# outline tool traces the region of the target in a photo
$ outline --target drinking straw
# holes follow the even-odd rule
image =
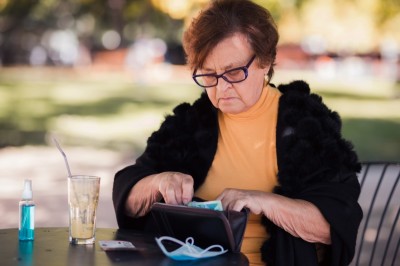
[[[56,138],[53,135],[53,140],[55,143],[58,149],[61,153],[64,159],[68,173],[69,177],[71,177],[72,176],[68,162],[66,154],[64,152],[58,142]]]

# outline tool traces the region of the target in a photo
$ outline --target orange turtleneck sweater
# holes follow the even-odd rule
[[[205,181],[200,188],[196,191],[195,196],[208,200],[213,200],[226,188],[233,188],[251,190],[258,190],[269,192],[277,185],[277,175],[278,171],[276,151],[276,130],[279,98],[281,94],[276,88],[268,86],[264,88],[260,98],[255,105],[245,112],[238,114],[225,114],[220,111],[218,115],[219,129],[218,147],[211,167]],[[246,254],[252,265],[261,263],[260,247],[267,237],[267,233],[264,227],[260,224],[261,215],[255,215],[251,214],[246,229],[241,251]]]

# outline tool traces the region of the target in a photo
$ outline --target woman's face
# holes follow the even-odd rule
[[[237,83],[230,83],[221,78],[218,79],[218,84],[213,87],[206,88],[207,95],[214,106],[225,113],[232,114],[237,114],[246,111],[256,103],[261,95],[264,84],[264,78],[270,67],[268,64],[264,69],[259,67],[257,58],[256,57],[248,69],[248,77],[244,81]],[[207,57],[202,68],[196,73],[207,74],[211,73],[220,74],[233,68],[245,66],[254,55],[251,46],[243,34],[237,33],[223,40],[215,46]]]

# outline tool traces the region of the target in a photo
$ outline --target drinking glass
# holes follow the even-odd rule
[[[93,244],[95,241],[96,217],[96,212],[98,204],[100,185],[100,177],[84,175],[75,175],[68,177],[68,192],[69,214],[69,241],[73,244]]]

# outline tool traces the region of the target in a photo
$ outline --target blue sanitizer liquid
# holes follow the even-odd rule
[[[19,235],[19,240],[34,240],[34,213],[35,205],[32,203],[28,203],[22,202],[20,205],[20,214]]]

